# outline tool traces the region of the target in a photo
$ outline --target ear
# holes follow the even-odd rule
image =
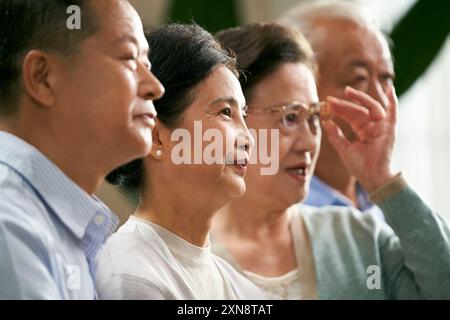
[[[54,80],[56,73],[56,58],[40,50],[31,50],[26,56],[22,65],[22,79],[25,93],[42,107],[49,108],[53,106],[55,102],[55,85]]]
[[[162,124],[158,118],[157,118],[156,122],[156,126],[152,132],[152,139],[153,143],[152,148],[150,155],[157,160],[161,160],[165,157],[167,152],[169,152],[170,133],[168,129]]]

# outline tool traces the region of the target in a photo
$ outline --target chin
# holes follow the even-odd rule
[[[153,142],[152,140],[152,136],[151,132],[147,132],[139,131],[137,136],[135,136],[136,143],[135,141],[135,143],[137,147],[136,149],[139,154],[137,157],[140,158],[147,156],[151,151]]]
[[[291,192],[290,195],[292,196],[285,197],[290,194],[288,193],[284,193],[285,195],[284,199],[287,206],[288,207],[303,202],[306,198],[307,194],[306,190],[302,189],[295,192]]]
[[[235,181],[231,184],[229,189],[229,193],[232,198],[237,198],[241,197],[245,194],[246,190],[246,185],[244,179],[238,178],[241,181]]]

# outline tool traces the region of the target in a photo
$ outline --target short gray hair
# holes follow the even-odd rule
[[[296,28],[302,32],[310,41],[314,36],[314,31],[313,24],[315,19],[320,18],[340,18],[348,20],[365,27],[370,26],[379,29],[379,24],[374,15],[373,12],[366,7],[359,4],[340,0],[323,0],[321,1],[304,1],[290,9],[278,19],[278,22],[288,26]]]

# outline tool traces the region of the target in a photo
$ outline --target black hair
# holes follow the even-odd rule
[[[245,96],[248,102],[251,98],[251,90],[263,79],[278,68],[280,64],[290,62],[295,63],[299,62],[305,64],[316,76],[317,68],[312,49],[302,34],[294,29],[286,27],[274,22],[260,22],[223,30],[216,34],[216,37],[224,47],[234,52],[237,59],[237,67],[241,70],[243,76],[239,79]]]
[[[199,26],[194,24],[187,25],[181,24],[171,24],[155,28],[146,36],[149,44],[149,59],[152,64],[152,71],[165,88],[165,95],[154,103],[160,122],[169,128],[177,128],[183,120],[183,115],[187,108],[193,101],[196,95],[197,86],[204,80],[219,66],[224,65],[238,77],[235,59],[231,52],[225,51],[211,34]],[[144,167],[142,159],[138,159],[115,170],[106,177],[107,181],[120,187],[123,192],[129,195],[141,191],[144,186]]]
[[[0,116],[12,114],[17,111],[17,104],[21,94],[21,72],[23,60],[28,52],[35,49],[50,51],[66,55],[73,53],[81,41],[96,32],[97,28],[95,13],[88,0],[0,0]],[[67,26],[67,19],[71,16],[67,12],[70,5],[77,5],[81,10],[82,24],[80,29],[71,30]]]

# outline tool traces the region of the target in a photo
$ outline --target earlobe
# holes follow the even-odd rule
[[[151,153],[150,151],[151,156],[158,160],[160,160],[164,158],[164,147],[165,143],[162,141],[166,140],[164,138],[163,128],[161,123],[158,118],[156,121],[156,125],[153,131],[152,132],[152,139],[153,143]]]
[[[22,80],[25,94],[27,95],[42,107],[49,108],[53,106],[55,101],[54,94],[54,84],[52,80],[54,68],[54,58],[42,51],[38,50],[32,50],[25,57],[22,67]]]

